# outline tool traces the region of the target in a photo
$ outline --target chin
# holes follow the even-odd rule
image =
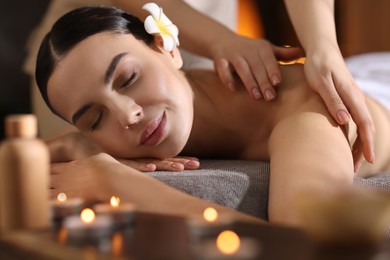
[[[170,142],[166,142],[162,144],[161,145],[156,153],[156,158],[162,159],[175,157],[179,155],[185,147],[186,141],[182,140],[179,138],[175,140],[170,140]]]

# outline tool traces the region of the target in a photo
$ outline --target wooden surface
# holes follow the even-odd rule
[[[390,0],[337,0],[335,3],[336,14],[335,15],[338,35],[338,41],[342,52],[345,57],[368,52],[390,51]]]
[[[132,227],[119,230],[111,238],[99,242],[77,243],[68,240],[61,229],[34,231],[23,231],[0,235],[0,259],[105,259],[199,259],[200,252],[194,251],[194,245],[205,239],[215,238],[211,235],[195,240],[190,237],[189,229],[184,218],[172,216],[165,216],[150,214],[138,214]],[[384,244],[383,248],[374,249],[361,247],[347,248],[332,248],[320,249],[301,231],[297,229],[265,225],[256,225],[244,223],[235,223],[231,228],[241,237],[253,237],[261,250],[259,259],[297,259],[301,260],[310,259],[370,259],[379,254],[390,256],[390,248],[389,243]]]
[[[370,52],[386,51],[390,51],[390,0],[335,0],[335,19],[338,42],[343,56],[347,57],[352,55]],[[284,0],[257,0],[261,11],[266,38],[276,45],[283,45],[300,46],[299,42],[292,25],[285,7]]]

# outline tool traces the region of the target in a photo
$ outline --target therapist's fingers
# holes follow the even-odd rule
[[[367,108],[363,97],[360,98],[353,95],[363,95],[361,94],[350,94],[349,98],[345,100],[350,111],[352,118],[357,126],[358,135],[358,139],[355,146],[363,153],[364,157],[368,162],[373,163],[375,159],[374,144],[375,127],[374,127],[371,116]]]
[[[352,147],[352,153],[354,165],[354,172],[356,173],[358,172],[361,165],[364,160],[364,157],[361,144],[361,139],[358,137],[354,143]]]
[[[368,162],[373,163],[375,159],[374,146],[374,140],[375,128],[373,124],[372,119],[365,102],[365,97],[363,93],[358,86],[355,80],[351,77],[350,79],[342,77],[335,72],[333,76],[333,81],[338,92],[340,96],[347,108],[353,120],[357,126],[358,136],[359,142],[356,144],[361,148],[359,148],[363,153],[364,157]],[[343,120],[339,118],[338,122]],[[338,118],[341,115],[337,114]]]
[[[274,99],[276,95],[275,87],[281,83],[282,78],[281,74],[280,67],[278,60],[288,61],[299,58],[301,56],[301,52],[299,48],[290,48],[278,47],[273,45],[267,41],[263,40],[259,42],[259,47],[256,53],[248,58],[248,63],[251,70],[256,80],[261,91],[262,95],[267,102]]]
[[[310,81],[310,85],[317,91],[324,101],[329,112],[339,125],[346,125],[350,121],[351,115],[357,126],[359,140],[355,149],[359,147],[367,161],[372,163],[374,160],[374,134],[375,130],[373,125],[372,120],[366,105],[363,94],[353,79],[347,80],[342,80],[342,77],[336,74],[320,77]],[[360,158],[357,155],[356,158]]]
[[[281,74],[278,62],[279,59],[286,61],[299,58],[301,55],[301,50],[298,48],[291,48],[277,47],[265,40],[250,40],[246,39],[239,42],[243,45],[238,46],[233,53],[231,52],[215,60],[215,68],[218,75],[223,83],[229,90],[234,91],[238,86],[234,74],[238,75],[244,86],[252,97],[257,100],[263,98],[268,101],[273,99],[276,95],[274,87],[278,85],[281,81]]]
[[[223,84],[225,86],[232,92],[236,90],[236,84],[233,76],[233,72],[231,68],[227,59],[223,58],[216,60],[215,63],[214,62],[216,72]]]
[[[266,44],[263,49],[258,49],[257,53],[252,57],[248,59],[248,63],[257,82],[265,101],[269,101],[275,98],[276,94],[274,87],[280,83],[281,74],[278,63],[274,55],[270,46]]]

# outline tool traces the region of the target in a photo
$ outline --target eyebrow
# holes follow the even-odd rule
[[[79,120],[81,116],[85,114],[92,106],[92,104],[90,103],[88,104],[87,104],[81,107],[72,117],[72,121],[73,125],[76,125],[77,121]]]
[[[123,57],[128,54],[125,52],[123,53],[117,54],[116,57],[115,55],[111,61],[111,62],[106,71],[104,79],[104,84],[106,85],[111,81],[116,68],[118,64],[122,57]],[[79,109],[76,111],[72,117],[72,121],[73,125],[76,125],[77,121],[91,108],[93,104],[90,103],[83,106]]]
[[[105,77],[104,82],[106,86],[109,82],[110,82],[112,78],[116,68],[121,58],[128,54],[126,53],[119,53],[121,54],[117,54],[112,60],[105,74]]]

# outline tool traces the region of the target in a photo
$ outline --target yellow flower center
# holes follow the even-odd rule
[[[169,36],[170,32],[169,29],[167,28],[169,27],[164,24],[159,20],[160,21],[156,21],[156,23],[158,27],[162,34],[168,34]]]

